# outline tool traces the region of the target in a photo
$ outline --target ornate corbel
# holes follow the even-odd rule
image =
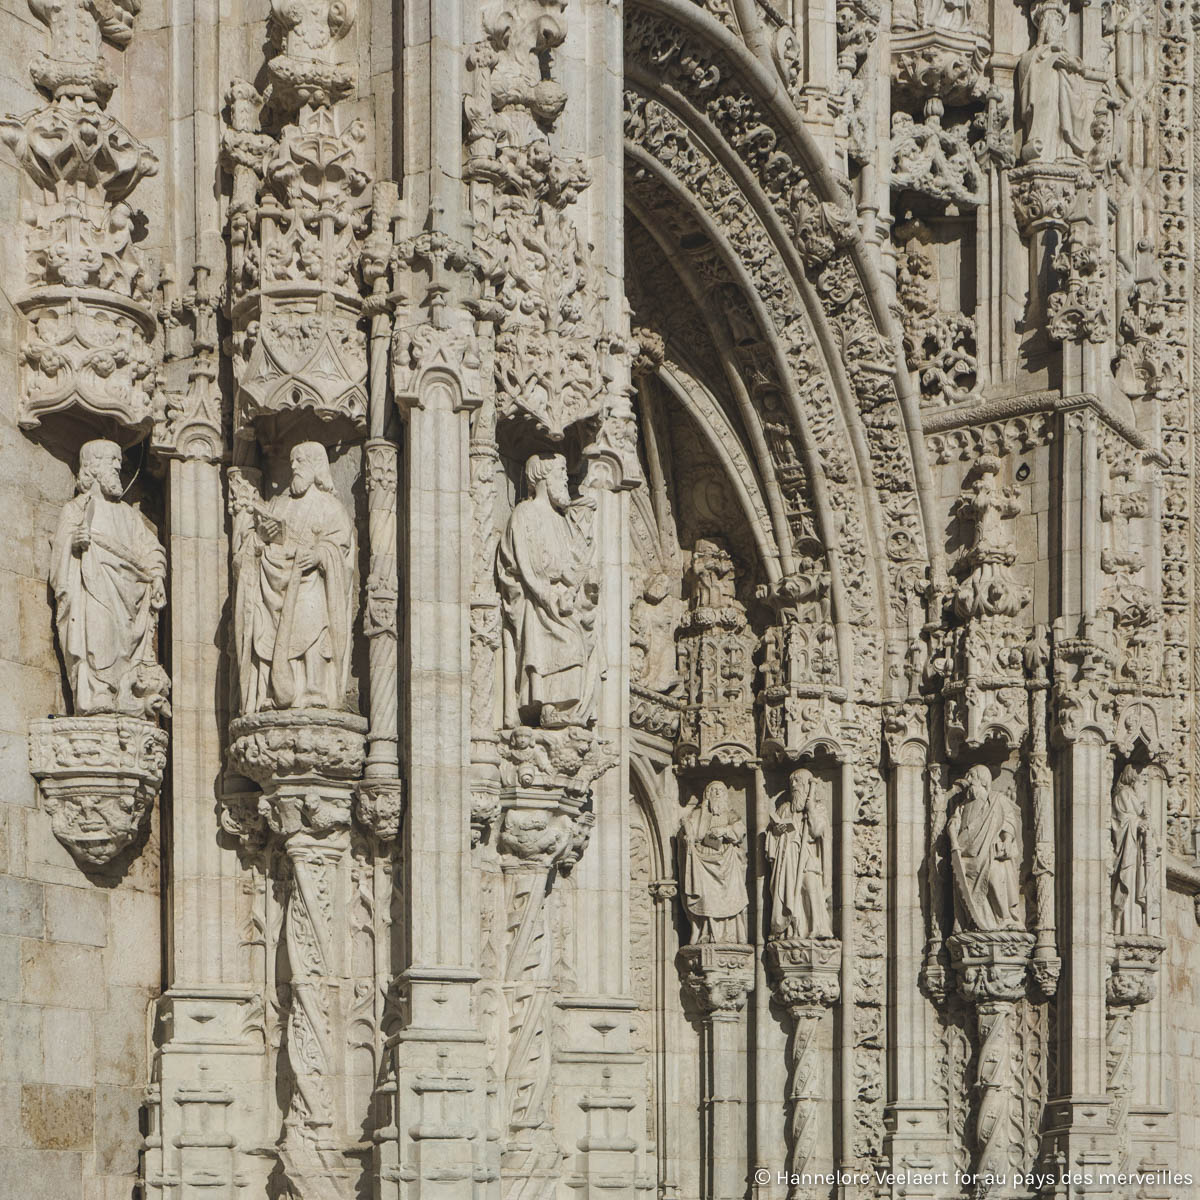
[[[123,48],[131,40],[135,3],[96,5],[80,0],[53,3],[31,0],[31,9],[50,29],[50,47],[30,67],[35,84],[52,97],[48,104],[22,117],[6,116],[0,123],[0,134],[39,193],[23,214],[28,222],[26,287],[15,298],[22,317],[19,425],[30,432],[46,425],[44,435],[74,451],[89,436],[103,436],[128,446],[150,431],[161,350],[156,330],[154,270],[134,243],[135,213],[129,199],[141,180],[158,172],[157,156],[104,110],[115,84],[100,54],[103,41]]]

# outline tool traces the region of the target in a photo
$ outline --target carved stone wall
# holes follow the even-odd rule
[[[779,0],[325,0],[168,4],[160,0],[13,0],[0,20],[0,706],[0,1158],[32,1199],[222,1200],[638,1200],[1183,1198],[1200,1178],[1194,1051],[1200,1031],[1194,548],[1197,255],[1195,0]]]

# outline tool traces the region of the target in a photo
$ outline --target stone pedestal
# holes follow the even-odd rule
[[[104,867],[136,839],[159,788],[166,760],[167,734],[151,721],[119,714],[52,718],[30,723],[30,770],[39,783],[44,806],[56,837],[84,868]]]

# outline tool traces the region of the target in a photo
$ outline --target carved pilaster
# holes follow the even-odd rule
[[[258,808],[283,855],[276,859],[287,873],[280,880],[284,890],[283,946],[290,976],[290,998],[286,1015],[290,1089],[279,1152],[282,1169],[299,1193],[330,1200],[350,1194],[355,1168],[350,1151],[355,1115],[344,1112],[346,1049],[341,1037],[348,1003],[347,922],[343,869],[349,847],[353,784],[363,772],[365,720],[352,714],[316,709],[265,711],[232,722],[230,755],[235,769],[264,788]]]

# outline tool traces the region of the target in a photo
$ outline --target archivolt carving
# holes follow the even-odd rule
[[[626,53],[632,78],[662,79],[667,90],[674,90],[719,131],[785,227],[792,227],[797,207],[807,210],[806,221],[828,230],[834,249],[845,240],[814,193],[814,186],[793,154],[791,137],[747,89],[747,69],[738,70],[728,53],[712,50],[682,28],[653,13],[630,6],[626,21]],[[811,260],[805,264],[816,287],[818,297],[838,341],[863,418],[866,453],[859,458],[868,462],[882,504],[886,553],[893,564],[924,556],[924,540],[911,455],[903,443],[906,431],[893,379],[894,347],[879,332],[855,265],[841,254],[822,264]],[[703,178],[687,173],[687,158],[679,156],[683,126],[677,121],[628,128],[627,135],[647,148],[672,170],[684,169],[682,178],[707,206],[719,198],[720,173],[706,160]],[[735,208],[721,211],[716,219],[734,242],[748,222]],[[786,321],[779,332],[784,345],[790,345],[795,333]],[[627,94],[626,113],[632,115],[641,98]],[[759,285],[758,290],[770,307],[771,288]],[[792,305],[792,322],[800,308]]]

